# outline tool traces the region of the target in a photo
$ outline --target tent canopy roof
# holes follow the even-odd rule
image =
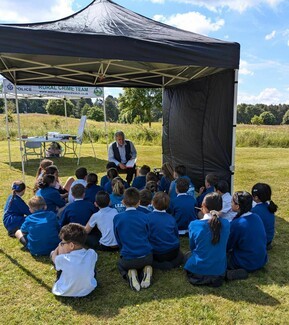
[[[8,24],[0,25],[0,73],[12,82],[19,84],[68,85],[85,85],[133,87],[168,87],[183,83],[193,79],[216,73],[226,69],[237,69],[239,65],[239,56],[240,48],[239,44],[218,40],[182,30],[157,22],[135,13],[109,0],[95,0],[84,9],[66,18],[50,22],[27,24]]]

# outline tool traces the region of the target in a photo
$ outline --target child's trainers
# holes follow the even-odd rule
[[[140,291],[140,287],[141,288],[139,283],[137,275],[137,271],[135,269],[131,269],[128,271],[128,275],[129,283],[131,288],[136,291]]]
[[[152,273],[153,275],[153,270],[151,266],[145,266],[143,270],[143,278],[141,282],[141,288],[147,288],[151,285]]]
[[[237,269],[233,270],[228,270],[226,274],[226,278],[229,280],[238,280],[247,279],[248,277],[248,272],[244,269]]]

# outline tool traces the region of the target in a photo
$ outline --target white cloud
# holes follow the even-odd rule
[[[276,7],[282,2],[286,0],[230,0],[174,0],[175,2],[190,4],[201,7],[205,7],[210,10],[216,12],[224,8],[228,8],[228,9],[240,12],[243,12],[250,8],[254,7],[258,7],[261,5],[267,5],[274,9]]]
[[[161,4],[165,3],[165,0],[151,0],[152,3],[156,3]]]
[[[11,1],[5,0],[0,0],[0,21],[4,22],[23,23],[33,22],[37,22],[60,19],[72,14],[73,12],[72,8],[73,0],[52,0],[48,1],[30,0],[22,1],[24,0],[15,0]]]
[[[288,39],[287,44],[289,47],[289,41]]]
[[[270,40],[274,38],[276,34],[276,32],[274,29],[269,35],[268,33],[265,37],[265,40]]]
[[[224,19],[218,19],[214,22],[209,18],[203,15],[198,12],[190,12],[182,14],[177,14],[167,17],[160,15],[155,15],[152,19],[157,20],[169,25],[177,27],[181,29],[197,33],[208,35],[212,31],[216,31],[220,29],[225,23]]]
[[[258,95],[254,95],[246,93],[241,93],[241,91],[238,95],[238,103],[242,103],[253,104],[261,103],[269,105],[272,104],[278,104],[282,103],[287,104],[289,103],[288,95],[287,97],[286,94],[281,93],[278,89],[274,88],[265,88],[265,89],[261,91]]]
[[[240,61],[239,74],[242,75],[254,75],[254,73],[251,69],[250,71],[250,64],[248,62],[241,59]]]

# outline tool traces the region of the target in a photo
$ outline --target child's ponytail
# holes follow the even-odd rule
[[[271,199],[272,192],[271,189],[270,185],[269,185],[265,183],[258,183],[254,185],[252,189],[252,197],[257,196],[262,203],[268,202],[268,209],[271,213],[275,213],[277,211],[278,207]]]
[[[17,194],[18,193],[19,193],[25,190],[26,188],[26,186],[24,182],[20,181],[14,181],[12,184],[11,188],[12,192],[12,196],[8,206],[9,207],[11,206],[12,202]]]
[[[220,240],[220,238],[221,226],[222,226],[220,221],[219,218],[218,212],[214,210],[213,210],[209,212],[212,216],[212,217],[209,221],[210,231],[211,229],[212,235],[212,239],[211,241],[213,245],[217,244]]]
[[[217,244],[220,240],[220,236],[222,224],[219,218],[219,212],[217,212],[222,210],[222,197],[217,192],[213,192],[206,195],[203,201],[203,203],[205,206],[207,210],[209,210],[212,217],[208,222],[212,235],[212,239],[211,241],[213,245]]]

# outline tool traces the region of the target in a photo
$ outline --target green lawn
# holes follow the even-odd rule
[[[289,229],[288,221],[289,211],[289,189],[288,185],[289,173],[289,149],[267,148],[236,148],[236,159],[235,190],[250,190],[253,184],[259,181],[268,182],[272,187],[274,200],[279,206],[276,221],[276,235],[273,248],[269,253],[269,263],[264,269],[250,275],[249,280],[226,283],[220,288],[194,287],[187,282],[182,268],[167,272],[155,271],[153,286],[138,293],[133,292],[121,278],[116,268],[117,254],[100,252],[98,264],[98,276],[99,286],[90,296],[83,298],[57,298],[50,293],[55,277],[55,273],[48,258],[34,258],[29,253],[22,251],[19,242],[8,237],[1,222],[0,228],[1,242],[0,285],[1,289],[0,300],[1,324],[115,324],[266,324],[289,324],[289,288],[288,283],[289,253],[288,249]],[[6,142],[1,141],[0,146],[0,207],[2,208],[9,193],[11,181],[22,178],[18,143],[12,142],[12,169],[9,168]],[[91,145],[86,143],[83,147],[80,165],[86,166],[90,172],[97,172],[100,177],[103,173],[106,160],[106,145],[95,144],[97,162],[93,157]],[[161,166],[161,146],[138,146],[138,165],[146,163],[153,167]],[[56,159],[62,179],[73,174],[76,164],[75,160],[68,158]],[[37,166],[37,162],[29,162],[27,169],[26,182],[29,187],[24,199],[30,198]],[[182,247],[184,251],[188,250],[188,239],[182,239]]]

